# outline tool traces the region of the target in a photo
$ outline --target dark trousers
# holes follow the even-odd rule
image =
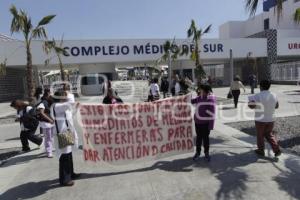
[[[210,131],[208,127],[208,124],[195,124],[196,134],[196,151],[199,155],[201,151],[202,142],[203,143],[204,149],[204,153],[207,154],[209,153],[209,147],[210,143],[209,138]]]
[[[26,131],[21,131],[20,136],[21,141],[22,145],[22,149],[26,151],[26,150],[30,150],[29,144],[28,140],[36,144],[37,145],[41,145],[43,140],[42,138],[36,135],[35,136],[35,131],[31,131],[30,130]]]
[[[251,94],[254,94],[255,84],[253,83],[254,84],[250,84],[251,90]]]
[[[240,96],[240,90],[232,90],[232,93],[234,101],[235,108],[237,108],[239,96]]]
[[[163,91],[163,98],[166,98],[167,96],[168,91]]]
[[[67,154],[63,154],[60,156],[59,163],[59,181],[61,185],[65,184],[71,181],[72,179],[73,174],[74,176],[73,160],[72,156],[72,152]]]

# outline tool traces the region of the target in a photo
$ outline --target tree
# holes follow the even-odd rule
[[[63,47],[63,40],[62,38],[58,46],[54,38],[52,41],[45,41],[44,45],[44,49],[47,54],[51,53],[52,52],[54,53],[58,60],[60,69],[61,76],[61,80],[66,82],[65,77],[64,69],[62,61],[62,55],[66,55],[68,54],[66,50]],[[45,61],[46,65],[48,65],[50,61],[51,58],[50,58]]]
[[[172,72],[171,65],[172,61],[176,60],[179,54],[183,54],[183,50],[181,53],[181,49],[175,44],[175,37],[172,42],[168,40],[163,44],[164,52],[164,53],[159,62],[162,60],[164,61],[168,61],[168,75],[169,89],[169,94],[171,91],[172,83],[171,85],[172,79]]]
[[[187,35],[189,39],[191,39],[195,47],[192,51],[191,54],[191,58],[194,62],[195,60],[195,74],[197,81],[198,79],[198,84],[200,84],[202,79],[205,77],[205,72],[202,65],[200,61],[200,46],[199,48],[200,41],[203,35],[209,32],[211,28],[211,25],[210,25],[203,31],[202,29],[198,29],[194,20],[193,21],[192,19],[191,24],[187,32]]]
[[[31,47],[31,43],[33,39],[47,39],[47,35],[46,31],[45,26],[51,22],[51,20],[56,16],[54,15],[50,15],[43,17],[35,27],[33,25],[30,16],[23,10],[22,9],[18,10],[17,9],[13,4],[10,9],[10,11],[13,16],[10,29],[12,35],[14,33],[19,33],[23,34],[24,38],[24,43],[26,50],[27,63],[26,66],[26,77],[27,81],[28,97],[31,98],[34,96],[35,82],[34,84],[33,73],[32,58]]]
[[[2,63],[0,63],[0,76],[5,76],[6,74],[6,64],[7,60],[6,57]]]

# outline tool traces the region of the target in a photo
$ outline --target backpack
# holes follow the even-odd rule
[[[23,126],[27,129],[32,130],[30,131],[35,131],[37,128],[39,124],[39,121],[37,115],[38,115],[37,112],[38,112],[36,108],[37,107],[34,107],[27,112],[26,113],[27,107],[25,107],[25,109],[23,111],[23,115],[20,119],[23,124]]]

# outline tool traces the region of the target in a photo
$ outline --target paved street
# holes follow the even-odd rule
[[[84,174],[76,181],[75,186],[70,188],[63,188],[58,186],[58,158],[49,159],[45,157],[43,148],[13,157],[0,167],[0,179],[6,181],[0,181],[0,199],[83,199],[90,200],[95,199],[129,199],[146,200],[150,199],[161,200],[176,199],[180,200],[217,199],[300,199],[300,158],[290,154],[284,153],[279,160],[275,160],[269,149],[266,158],[258,158],[253,152],[256,142],[255,138],[231,128],[223,124],[226,120],[219,119],[214,130],[211,134],[211,153],[212,159],[209,164],[202,158],[196,162],[192,161],[193,154],[187,154],[149,162],[120,166],[112,166],[107,164],[96,168],[83,162],[81,149],[74,153],[74,163],[76,171]],[[287,94],[296,92],[285,92],[299,89],[295,86],[272,86],[279,97],[281,104],[278,115],[285,116],[299,114],[299,104],[288,101],[299,102],[299,96]],[[19,145],[18,134],[18,124],[0,125],[0,149],[10,146]],[[78,100],[84,102],[100,102],[100,97],[83,97]],[[228,88],[214,89],[216,96],[226,96]],[[230,109],[231,105],[224,105],[230,108],[224,110],[225,114],[229,116],[233,115],[235,111]],[[140,101],[139,94],[134,94],[130,102]],[[119,88],[120,96],[130,93],[129,89],[124,89],[128,93]],[[242,95],[241,100],[246,102],[248,96]],[[142,87],[136,91],[142,92]],[[239,120],[245,120],[241,116]]]

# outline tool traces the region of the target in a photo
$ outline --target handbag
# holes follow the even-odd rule
[[[230,99],[234,98],[233,97],[232,93],[231,92],[230,90],[228,94],[227,93],[227,98]]]
[[[60,132],[58,128],[56,117],[55,109],[55,105],[53,108],[53,112],[54,116],[55,124],[57,132],[58,145],[59,149],[62,149],[70,145],[74,145],[75,143],[74,136],[73,132],[69,129],[69,126],[66,117],[66,113],[65,116],[65,122],[67,126],[67,130],[63,131],[65,132]]]

